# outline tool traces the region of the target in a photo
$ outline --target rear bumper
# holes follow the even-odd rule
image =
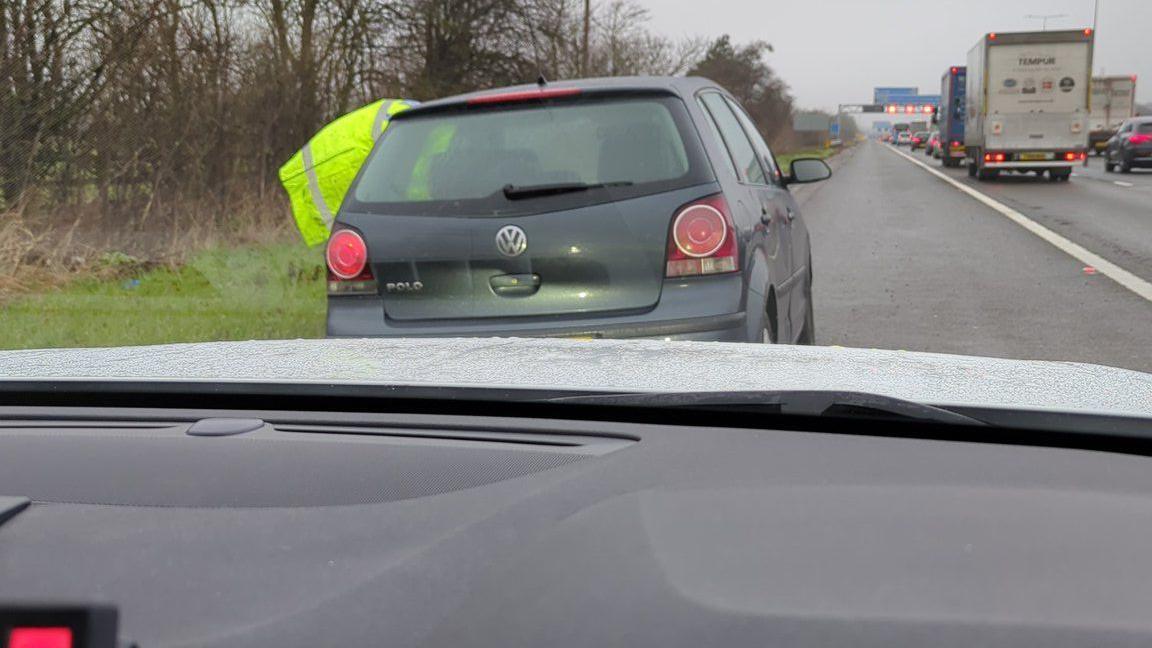
[[[746,314],[742,312],[704,317],[619,324],[588,325],[553,327],[548,326],[507,328],[493,327],[464,327],[454,330],[441,329],[434,331],[418,329],[391,330],[370,335],[342,334],[331,331],[330,325],[329,337],[553,337],[591,339],[649,338],[656,339],[741,342],[746,341]]]
[[[654,308],[641,312],[511,318],[493,318],[462,320],[397,321],[386,317],[383,299],[374,296],[366,297],[337,296],[328,298],[327,335],[331,337],[558,337],[581,338],[640,338],[742,342],[748,339],[743,278],[740,273],[730,275],[666,281],[659,302]]]
[[[1128,164],[1135,167],[1152,167],[1152,149],[1142,149],[1138,150],[1132,150],[1124,153],[1124,157]]]
[[[983,162],[983,167],[989,169],[1040,169],[1063,168],[1071,168],[1082,165],[1082,162],[1076,162],[1061,160],[1045,160],[1043,161],[1024,161],[1002,162],[998,163],[994,162]]]

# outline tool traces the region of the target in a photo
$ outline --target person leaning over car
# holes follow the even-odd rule
[[[392,116],[416,104],[411,100],[382,99],[346,114],[329,123],[316,134],[279,169],[279,177],[289,197],[292,213],[307,246],[314,246],[324,243],[328,238],[334,216],[360,167],[367,158],[376,140],[386,129]]]

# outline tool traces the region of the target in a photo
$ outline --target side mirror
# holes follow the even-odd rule
[[[799,184],[816,182],[824,180],[832,176],[831,168],[822,160],[817,158],[800,158],[792,161],[788,178],[788,184]]]

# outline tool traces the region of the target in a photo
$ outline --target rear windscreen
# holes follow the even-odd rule
[[[1137,124],[1134,129],[1136,133],[1141,134],[1152,134],[1152,123],[1144,123],[1142,124]]]
[[[635,97],[476,109],[397,119],[390,125],[362,170],[352,197],[359,207],[372,212],[374,206],[403,205],[407,212],[518,211],[554,208],[650,194],[705,182],[711,179],[681,99],[670,97]],[[607,190],[509,200],[503,193],[505,186],[528,187],[562,183],[622,183]]]

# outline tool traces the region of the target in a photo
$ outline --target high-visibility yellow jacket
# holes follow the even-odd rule
[[[288,194],[294,218],[307,245],[314,246],[325,242],[328,238],[335,215],[359,169],[369,154],[376,139],[384,132],[392,116],[414,105],[414,101],[383,99],[344,115],[326,125],[279,169],[279,178]]]

